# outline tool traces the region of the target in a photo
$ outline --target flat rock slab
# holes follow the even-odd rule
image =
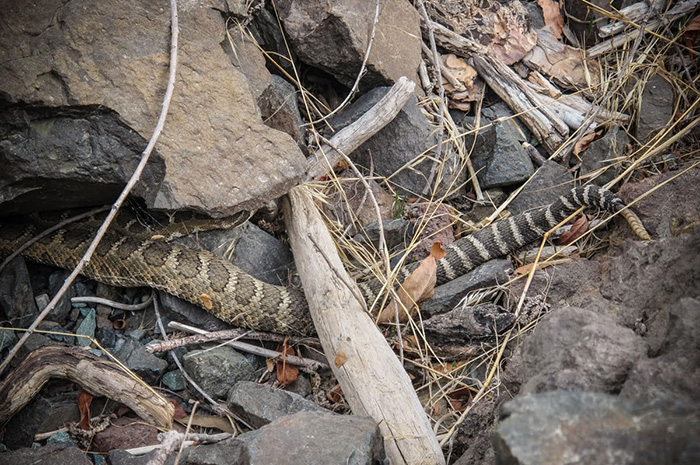
[[[145,0],[121,0],[106,2],[46,0],[37,8],[15,8],[10,0],[0,0],[4,26],[0,31],[0,93],[7,104],[26,105],[43,111],[41,118],[31,122],[34,126],[50,124],[49,114],[68,114],[74,110],[112,111],[122,125],[144,138],[150,137],[161,109],[163,95],[168,77],[170,14],[168,7]],[[227,216],[243,209],[254,209],[283,194],[297,182],[306,166],[304,157],[294,141],[286,134],[269,128],[262,123],[245,76],[233,66],[220,44],[225,38],[225,22],[218,10],[226,8],[216,0],[179,4],[180,38],[176,87],[165,126],[157,147],[165,162],[165,176],[159,185],[152,185],[147,200],[150,207],[165,209],[194,209],[218,216]],[[0,140],[0,153],[11,154],[12,137]],[[36,189],[24,193],[40,200],[48,195]],[[95,135],[86,127],[81,134],[89,140]],[[26,189],[39,186],[21,184],[13,187]],[[66,182],[65,188],[80,189],[74,184]],[[51,191],[55,198],[65,192]],[[38,128],[34,133],[40,138],[43,133]],[[112,193],[119,192],[112,183]]]
[[[700,448],[697,444],[697,439],[700,435],[700,417],[696,408],[676,404],[652,403],[637,403],[601,393],[556,391],[548,393],[521,397],[504,405],[499,423],[492,437],[495,447],[497,464],[548,465],[567,463],[610,465],[628,465],[693,464],[700,463]]]

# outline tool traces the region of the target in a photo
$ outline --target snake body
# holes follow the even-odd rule
[[[143,234],[132,236],[117,230],[106,234],[82,274],[105,284],[124,287],[149,287],[167,292],[204,308],[218,318],[232,324],[258,330],[297,335],[311,334],[315,331],[302,290],[269,284],[252,277],[230,262],[207,251],[179,247]],[[437,285],[450,281],[492,258],[505,255],[535,240],[583,206],[595,207],[614,213],[624,209],[624,203],[610,191],[592,185],[573,189],[548,206],[502,220],[457,241],[446,248],[446,256],[437,263]],[[23,251],[22,255],[33,261],[68,269],[76,266],[93,237],[95,227],[75,222],[43,238]],[[24,219],[18,222],[6,221],[0,223],[0,257],[6,256],[41,230],[40,226]],[[381,282],[374,280],[358,284],[364,297],[371,304],[382,287]],[[415,263],[403,267],[399,274],[400,281],[404,279],[419,265]]]

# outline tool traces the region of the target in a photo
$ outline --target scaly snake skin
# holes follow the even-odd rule
[[[230,262],[207,251],[179,247],[144,235],[130,236],[113,230],[104,237],[82,274],[105,284],[124,287],[149,287],[161,290],[200,306],[218,318],[234,325],[258,330],[295,335],[314,334],[314,328],[303,293],[298,289],[276,286],[255,279]],[[446,247],[446,255],[437,265],[437,285],[450,281],[492,258],[502,256],[535,240],[582,206],[600,208],[613,213],[624,209],[624,203],[608,190],[592,186],[574,188],[551,205],[499,221]],[[82,223],[74,223],[43,238],[21,253],[30,260],[67,269],[75,267],[90,243],[95,229]],[[6,256],[42,229],[25,221],[18,223],[6,222],[0,225],[0,257]],[[359,283],[364,298],[371,303],[382,286],[378,280]],[[402,267],[399,275],[401,282],[417,267],[418,262]],[[641,222],[636,225],[631,222],[636,233]]]

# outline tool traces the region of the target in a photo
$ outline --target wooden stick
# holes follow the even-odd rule
[[[283,203],[284,216],[295,259],[315,326],[326,355],[354,414],[371,416],[377,422],[384,437],[387,456],[392,464],[444,464],[444,458],[428,419],[406,372],[362,305],[355,297],[359,290],[347,274],[337,253],[335,245],[307,189],[302,186],[293,188]]]
[[[413,92],[415,86],[414,82],[405,77],[401,77],[392,87],[386,95],[366,113],[355,122],[337,133],[331,140],[334,146],[347,155],[352,152],[395,118]],[[308,169],[305,177],[305,181],[312,181],[322,176],[341,160],[342,156],[329,146],[323,145],[311,159],[315,160]]]
[[[173,405],[136,377],[125,371],[115,363],[101,359],[84,350],[73,347],[59,346],[46,346],[33,351],[23,362],[10,373],[0,385],[0,424],[4,423],[29,402],[50,378],[63,378],[80,385],[87,391],[95,395],[108,397],[126,405],[147,422],[164,429],[171,429],[174,412]]]

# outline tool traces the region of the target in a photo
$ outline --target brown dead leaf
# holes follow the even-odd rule
[[[583,152],[588,149],[589,145],[599,137],[599,133],[596,132],[592,132],[585,135],[575,144],[573,152],[575,156],[579,157],[579,154]]]
[[[574,223],[570,229],[563,234],[559,240],[559,245],[568,245],[572,243],[578,239],[583,234],[588,230],[588,220],[585,214],[580,216]]]
[[[564,25],[564,21],[560,9],[560,3],[556,2],[556,3],[552,0],[538,0],[537,2],[543,11],[544,21],[552,30],[553,34],[559,39],[561,39]]]
[[[345,364],[348,360],[347,356],[342,349],[340,350],[339,350],[335,358],[334,363],[337,368],[339,368]]]
[[[286,357],[283,356],[281,360],[276,361],[276,369],[277,379],[283,387],[293,382],[298,378],[299,372],[297,368],[291,365],[286,362]],[[287,338],[278,348],[278,351],[285,355],[294,355],[294,349],[287,345]]]
[[[168,397],[167,400],[173,405],[175,409],[173,418],[176,420],[179,420],[186,417],[187,415],[182,406],[176,399]]]
[[[407,321],[408,316],[403,309],[408,309],[409,315],[414,316],[416,312],[417,305],[433,296],[436,282],[436,275],[437,261],[445,256],[445,252],[440,242],[435,242],[432,247],[430,254],[410,276],[408,276],[397,291],[398,302],[392,298],[388,305],[383,309],[378,318],[378,323],[388,323],[392,321],[395,315],[395,305],[399,305],[399,318],[401,322]]]
[[[213,304],[211,298],[208,294],[204,293],[200,295],[200,299],[202,303],[202,304],[207,310],[211,310],[213,308]]]
[[[93,396],[86,392],[82,391],[78,394],[78,405],[80,413],[80,428],[84,430],[89,430],[91,426],[90,413],[90,406],[93,399]]]
[[[686,31],[700,31],[700,15],[698,16],[697,16],[686,25],[685,30]]]
[[[236,432],[228,419],[220,416],[195,414],[191,418],[191,425],[206,428],[215,428],[223,432],[233,434]],[[185,418],[178,420],[179,423],[186,426],[190,420],[190,416],[186,416]]]

